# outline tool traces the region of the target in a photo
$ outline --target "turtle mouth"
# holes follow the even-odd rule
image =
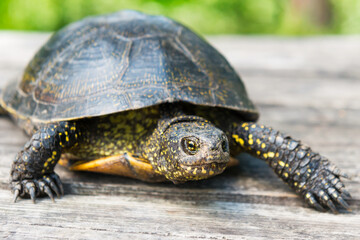
[[[223,165],[224,163],[225,167],[229,161],[228,154],[226,157],[226,155],[224,156],[220,156],[212,157],[214,156],[202,158],[199,160],[195,160],[197,161],[192,160],[186,161],[186,160],[179,163],[181,167],[208,167],[210,166],[214,168],[218,166],[216,165]]]
[[[223,161],[221,162],[213,162],[197,164],[180,164],[181,167],[185,168],[192,167],[192,168],[199,167],[197,168],[206,167],[215,168],[222,167],[227,165],[228,161]]]
[[[180,164],[180,167],[188,174],[186,174],[188,179],[192,179],[192,178],[197,180],[199,179],[203,179],[222,173],[225,169],[227,167],[228,161],[220,160],[218,161],[214,161],[198,164]]]

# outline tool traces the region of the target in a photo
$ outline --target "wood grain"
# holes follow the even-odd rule
[[[353,196],[352,204],[353,212],[349,214],[320,213],[306,207],[302,200],[278,179],[266,163],[244,154],[238,157],[241,165],[229,169],[221,175],[211,179],[179,185],[169,183],[151,184],[125,178],[88,173],[69,172],[61,167],[56,168],[65,185],[66,195],[54,203],[46,199],[41,199],[34,205],[28,200],[21,200],[15,204],[11,203],[11,195],[7,184],[12,159],[28,138],[6,116],[0,117],[0,222],[0,236],[11,239],[51,239],[55,238],[98,239],[128,238],[139,239],[249,239],[305,239],[360,239],[360,233],[360,107],[360,36],[295,38],[227,36],[219,36],[208,38],[228,59],[242,76],[250,96],[258,106],[261,113],[260,121],[302,140],[329,158],[352,177],[344,182]],[[0,86],[17,77],[35,52],[48,38],[50,34],[12,32],[0,32]]]

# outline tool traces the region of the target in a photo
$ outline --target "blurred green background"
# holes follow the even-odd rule
[[[162,14],[175,19],[202,34],[269,34],[292,35],[327,34],[347,34],[360,33],[360,0],[0,0],[0,29],[32,30],[39,31],[54,31],[69,23],[87,16],[117,11],[123,9],[134,9],[153,14]]]

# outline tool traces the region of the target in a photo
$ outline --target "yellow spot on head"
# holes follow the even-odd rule
[[[262,147],[264,149],[266,146],[265,142],[264,144],[263,142],[261,145],[261,149]]]
[[[251,145],[253,144],[253,139],[249,139],[248,143]]]
[[[283,173],[283,175],[285,178],[289,178],[287,177],[289,176],[287,172]]]
[[[275,153],[273,152],[269,152],[268,155],[271,159],[272,158],[275,156]]]
[[[265,159],[269,156],[265,153],[264,152],[263,156]]]

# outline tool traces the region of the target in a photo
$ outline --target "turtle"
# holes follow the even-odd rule
[[[205,40],[183,25],[164,16],[149,15],[136,11],[127,10],[109,14],[89,17],[66,26],[54,33],[35,55],[25,69],[21,78],[8,84],[1,93],[0,100],[1,106],[31,138],[13,160],[10,177],[10,184],[14,203],[19,198],[31,198],[34,203],[37,197],[46,196],[54,200],[55,195],[60,198],[64,193],[62,182],[53,169],[58,163],[74,171],[87,171],[118,175],[150,182],[171,181],[175,184],[209,178],[222,173],[227,167],[237,164],[235,156],[244,152],[267,162],[279,177],[292,188],[313,208],[322,211],[350,210],[348,201],[351,197],[340,178],[348,177],[326,158],[298,140],[267,126],[257,123],[259,115],[257,108],[249,98],[241,78],[225,58]]]

